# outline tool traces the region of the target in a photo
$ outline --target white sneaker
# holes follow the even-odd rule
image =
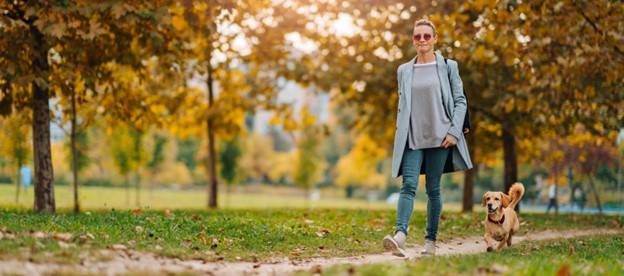
[[[389,235],[385,236],[383,240],[383,245],[386,250],[391,251],[393,255],[401,257],[406,257],[405,248],[405,235],[401,232],[400,231],[393,237]]]
[[[421,252],[421,254],[426,255],[435,255],[436,248],[435,245],[435,241],[429,240],[426,239],[425,242],[424,248]]]

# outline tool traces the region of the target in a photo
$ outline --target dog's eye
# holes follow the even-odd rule
[[[501,199],[497,198],[495,200],[497,201]]]
[[[490,200],[489,196],[488,198],[487,196],[486,200]]]

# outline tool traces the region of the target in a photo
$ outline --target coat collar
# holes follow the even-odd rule
[[[439,50],[435,50],[434,52],[435,58],[437,65],[438,69],[440,66],[440,62],[444,63],[444,57]],[[409,69],[413,68],[413,66],[418,56],[418,54],[417,54],[408,62],[409,66],[408,65]]]

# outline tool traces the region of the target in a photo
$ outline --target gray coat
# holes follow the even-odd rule
[[[450,147],[451,151],[444,169],[444,173],[466,170],[473,167],[469,154],[467,144],[462,129],[467,106],[466,98],[463,92],[463,85],[459,74],[457,62],[448,58],[446,65],[444,58],[439,51],[435,51],[436,64],[440,81],[442,101],[444,105],[444,109],[451,120],[451,127],[448,133],[457,138],[457,145]],[[411,108],[411,93],[412,71],[416,56],[410,61],[399,66],[397,71],[398,89],[399,96],[392,164],[392,177],[398,177],[403,174],[400,170],[403,153],[407,143]],[[424,174],[424,165],[422,165],[420,174]]]

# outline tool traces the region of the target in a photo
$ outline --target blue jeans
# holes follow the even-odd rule
[[[425,170],[426,192],[428,197],[427,210],[427,214],[426,239],[435,241],[438,230],[438,227],[442,206],[440,194],[440,180],[450,148],[441,148],[443,147],[420,149],[412,150],[406,145],[401,165],[403,181],[397,208],[397,216],[396,231],[403,231],[407,236],[407,230],[413,210],[415,193],[417,188],[422,164],[424,159]]]

